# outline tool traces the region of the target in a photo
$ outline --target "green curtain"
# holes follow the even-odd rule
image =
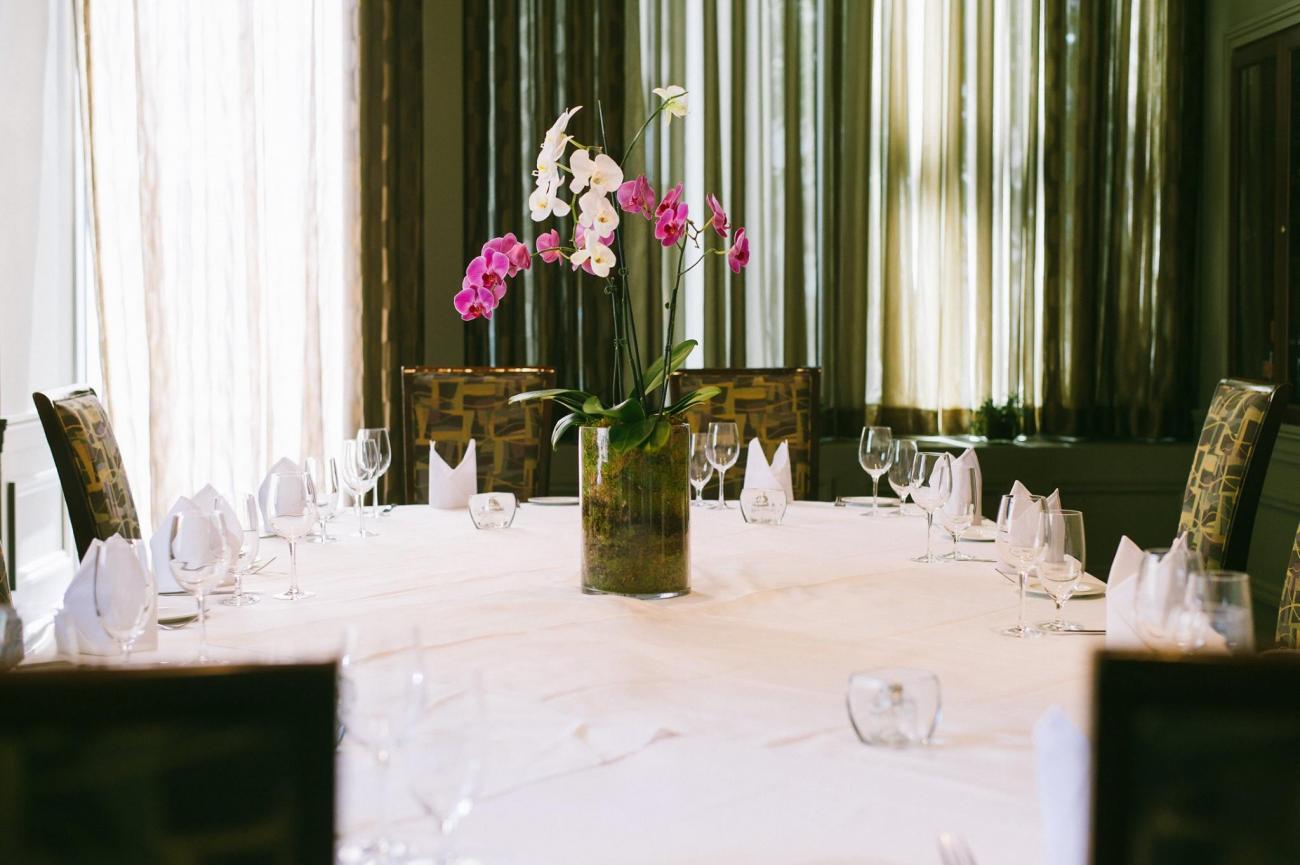
[[[400,502],[403,493],[401,367],[424,362],[423,134],[422,31],[420,0],[361,0],[358,9],[360,120],[359,141],[361,168],[362,384],[363,416],[367,427],[388,427],[394,456],[379,493],[384,500]]]

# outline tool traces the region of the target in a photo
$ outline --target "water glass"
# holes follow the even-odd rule
[[[943,560],[960,562],[973,561],[972,557],[960,551],[958,544],[961,536],[973,524],[977,505],[970,491],[977,488],[977,474],[973,468],[957,468],[954,462],[954,472],[966,472],[966,482],[963,488],[968,492],[964,498],[955,493],[950,496],[948,501],[939,512],[940,522],[943,528],[949,533],[952,543],[952,550],[941,557]]]
[[[376,466],[374,492],[372,511],[377,519],[380,513],[378,503],[378,481],[388,470],[391,464],[392,453],[388,428],[363,428],[358,431],[357,441],[371,441],[375,443],[378,461]]]
[[[1133,620],[1138,634],[1147,645],[1159,650],[1191,652],[1199,648],[1204,635],[1200,609],[1196,602],[1197,596],[1191,589],[1202,573],[1203,567],[1199,554],[1182,543],[1176,543],[1173,547],[1146,549],[1137,575],[1133,601]]]
[[[746,523],[765,525],[779,525],[783,519],[788,503],[785,491],[780,489],[767,489],[751,488],[742,490],[740,497],[740,511]]]
[[[926,513],[926,545],[924,555],[912,559],[917,562],[932,563],[940,561],[931,551],[931,536],[935,512],[944,506],[951,494],[952,486],[951,458],[947,453],[933,452],[918,452],[913,464],[911,487],[913,501]]]
[[[1065,509],[1044,513],[1044,550],[1036,565],[1037,577],[1042,588],[1055,603],[1056,614],[1053,620],[1037,625],[1039,630],[1052,633],[1062,633],[1083,630],[1081,625],[1066,621],[1063,616],[1064,605],[1074,593],[1086,572],[1086,541],[1083,516],[1080,511]]]
[[[301,590],[299,586],[296,557],[298,542],[308,534],[316,521],[315,492],[311,476],[301,472],[273,473],[269,489],[267,507],[268,521],[273,532],[288,543],[290,558],[290,584],[288,590],[274,596],[279,600],[297,601],[312,597],[314,593]]]
[[[1202,612],[1198,618],[1204,629],[1196,640],[1196,648],[1204,647],[1211,632],[1219,636],[1230,653],[1239,654],[1254,652],[1254,632],[1249,575],[1240,571],[1210,570],[1193,576],[1191,582],[1189,604]]]
[[[371,438],[344,441],[342,461],[340,468],[343,482],[352,494],[354,505],[358,520],[358,528],[356,535],[364,538],[379,534],[366,528],[364,500],[368,492],[375,487],[382,462],[377,441]]]
[[[199,641],[198,662],[208,661],[206,625],[206,599],[220,584],[228,572],[234,553],[230,548],[225,519],[221,513],[191,513],[173,514],[168,531],[171,571],[178,585],[196,597],[200,637]]]
[[[328,533],[328,522],[335,514],[341,499],[341,489],[337,461],[333,458],[327,459],[308,458],[305,462],[305,471],[312,479],[315,491],[314,501],[319,525],[315,533],[308,538],[308,542],[321,544],[338,542],[339,538]]]
[[[1018,638],[1035,638],[1041,636],[1041,631],[1028,625],[1025,621],[1027,588],[1029,573],[1042,555],[1046,541],[1046,524],[1044,520],[1044,502],[1040,496],[1003,495],[1000,501],[996,529],[996,546],[1003,561],[1018,572],[1019,612],[1017,624],[999,630],[1002,635]]]
[[[888,472],[893,458],[893,441],[891,429],[885,426],[865,426],[861,432],[858,455],[859,465],[872,477],[873,487],[873,504],[868,516],[874,517],[878,516],[878,487],[880,477]]]
[[[707,438],[704,434],[692,433],[690,444],[689,471],[689,480],[696,493],[692,506],[704,507],[703,490],[712,476],[714,470],[707,453]]]
[[[850,720],[856,734],[864,744],[899,748],[917,744],[925,745],[932,741],[941,715],[941,694],[938,676],[925,670],[902,668],[882,668],[855,673],[849,679],[847,703]]]
[[[468,499],[468,510],[475,527],[481,530],[506,529],[510,527],[517,512],[517,500],[515,494],[508,492],[490,492],[473,495]]]
[[[147,628],[153,610],[157,592],[154,574],[149,562],[147,543],[139,540],[127,540],[131,554],[115,556],[111,566],[107,563],[107,545],[97,547],[93,591],[96,614],[102,628],[120,647],[123,665],[129,663],[131,650]]]
[[[235,591],[222,604],[232,606],[245,606],[257,603],[260,599],[260,595],[244,591],[242,582],[244,577],[252,572],[255,566],[260,547],[259,508],[256,496],[246,493],[240,500],[244,523],[239,526],[240,547],[235,553],[232,571],[235,577]]]
[[[740,451],[740,439],[737,424],[733,422],[710,422],[706,447],[706,459],[717,470],[719,477],[719,489],[718,508],[728,508],[725,498],[725,471],[735,465],[738,460]]]
[[[894,511],[895,515],[903,516],[905,503],[911,492],[911,477],[912,469],[918,449],[915,441],[908,439],[894,439],[892,457],[887,477],[890,486],[899,500],[899,507]]]

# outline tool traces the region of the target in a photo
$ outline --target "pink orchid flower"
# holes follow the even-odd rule
[[[736,230],[735,237],[733,244],[729,249],[726,256],[729,268],[735,273],[739,273],[749,263],[750,255],[749,242],[743,227]]]
[[[513,278],[522,270],[528,270],[531,266],[531,255],[526,244],[519,241],[512,232],[489,241],[482,247],[482,254],[486,255],[491,251],[496,251],[506,256],[509,262],[508,277]]]
[[[662,205],[660,207],[661,214],[655,228],[655,236],[665,248],[675,245],[681,238],[685,231],[688,214],[688,204],[683,202],[664,212]]]
[[[632,180],[624,182],[617,191],[616,197],[621,208],[626,212],[636,212],[648,219],[654,218],[656,199],[656,193],[643,174]]]
[[[466,270],[466,279],[470,285],[484,288],[490,291],[498,301],[506,294],[506,278],[510,272],[510,259],[505,255],[495,250],[489,250],[471,261]]]
[[[575,226],[574,242],[575,248],[580,250],[586,247],[586,229],[580,225]],[[580,266],[586,273],[594,275],[595,273],[590,258],[580,264],[571,264],[572,269],[575,270]],[[599,238],[601,244],[608,247],[612,247],[614,242],[614,233],[610,233],[609,235]]]
[[[553,263],[561,258],[562,254],[558,250],[560,243],[559,233],[555,228],[539,235],[536,240],[536,249],[543,261],[547,263]]]
[[[492,319],[492,313],[498,302],[498,298],[488,289],[471,283],[469,277],[465,278],[462,290],[455,295],[453,302],[456,309],[461,315],[463,320],[468,321],[478,318]]]
[[[665,194],[655,211],[655,218],[661,217],[667,212],[676,207],[682,193],[682,183],[679,182]]]
[[[710,224],[719,236],[724,239],[728,237],[729,230],[728,219],[727,215],[715,196],[711,193],[706,195],[706,202],[711,212]]]

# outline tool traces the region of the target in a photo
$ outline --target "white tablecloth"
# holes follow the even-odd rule
[[[495,747],[488,759],[485,795],[462,827],[463,839],[490,863],[619,864],[936,863],[935,833],[946,829],[965,835],[981,862],[1009,865],[1042,861],[1030,730],[1053,702],[1084,719],[1092,656],[1104,638],[1068,635],[1021,642],[994,633],[1017,614],[1014,587],[985,563],[922,565],[909,561],[924,545],[924,520],[914,517],[867,519],[859,509],[799,503],[780,527],[747,526],[736,511],[692,511],[692,595],[658,603],[580,594],[578,509],[523,505],[511,530],[477,532],[465,512],[402,507],[380,521],[381,537],[300,548],[301,583],[318,597],[292,605],[268,597],[283,586],[287,555],[279,541],[264,541],[279,559],[249,584],[264,600],[251,608],[213,607],[209,642],[227,650],[282,658],[326,650],[347,621],[397,645],[417,622],[435,669],[484,669]],[[882,665],[922,667],[939,673],[944,704],[937,742],[929,748],[895,751],[861,746],[846,720],[845,685],[851,672]],[[343,769],[342,829],[364,829],[372,800],[363,764]],[[1078,599],[1066,608],[1071,619],[1103,628],[1105,599]],[[194,654],[194,627],[162,635],[160,654],[182,658]],[[1039,598],[1029,604],[1033,622],[1050,617],[1051,603]],[[992,557],[993,544],[962,544],[969,553]],[[948,550],[946,535],[935,529],[936,551]],[[334,525],[340,535],[352,529],[350,518]]]

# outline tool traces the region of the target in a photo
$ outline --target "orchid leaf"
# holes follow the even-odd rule
[[[598,397],[590,396],[581,408],[582,413],[591,416],[607,418],[614,421],[618,424],[630,424],[638,422],[645,418],[645,411],[639,400],[630,398],[609,409],[604,408]]]
[[[524,392],[511,396],[508,402],[512,404],[535,400],[552,400],[575,412],[582,412],[586,402],[591,399],[596,399],[593,395],[580,390],[556,388]]]
[[[663,356],[658,357],[644,370],[644,392],[648,394],[662,386],[665,377],[680,368],[698,344],[696,340],[690,339],[681,342],[674,346],[669,354],[669,365],[666,373],[664,369]]]
[[[671,415],[679,414],[697,405],[710,401],[721,393],[721,389],[715,386],[706,386],[690,392],[682,396],[667,409],[666,414]]]
[[[669,442],[672,426],[665,417],[656,417],[652,431],[645,441],[644,448],[648,453],[657,453]]]
[[[557,448],[563,435],[572,427],[584,424],[587,420],[586,416],[578,412],[574,412],[564,416],[556,423],[552,433],[551,439],[553,450]]]
[[[649,438],[654,431],[658,418],[644,418],[631,424],[621,424],[611,428],[609,434],[610,448],[616,452],[625,452],[640,445]]]

